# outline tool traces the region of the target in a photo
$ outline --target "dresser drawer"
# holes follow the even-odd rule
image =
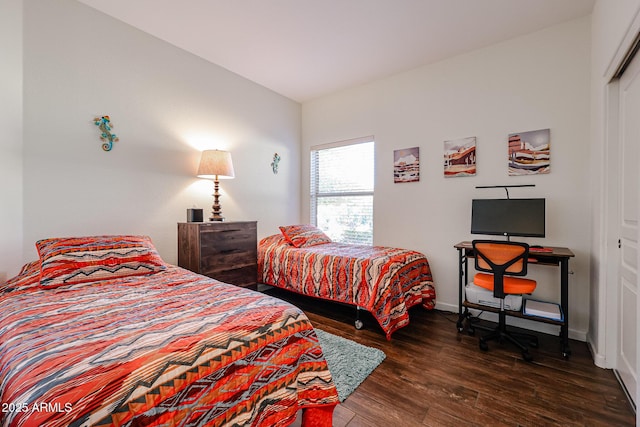
[[[244,222],[235,222],[183,223],[178,224],[178,262],[180,266],[227,283],[245,287],[257,288],[257,224],[254,220]]]
[[[247,287],[256,290],[257,288],[257,271],[256,266],[252,265],[246,265],[248,266],[232,269],[220,270],[206,275],[220,281],[242,287]]]
[[[206,258],[209,262],[218,263],[244,256],[245,258],[250,257],[257,257],[256,227],[201,227],[200,232],[200,248],[202,261]]]

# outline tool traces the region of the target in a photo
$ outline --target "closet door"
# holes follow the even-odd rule
[[[637,384],[638,332],[638,253],[638,239],[639,231],[638,224],[640,176],[638,170],[640,162],[640,93],[640,54],[636,56],[620,78],[619,85],[620,150],[619,173],[619,237],[618,244],[620,251],[618,270],[618,328],[617,371],[632,398],[636,400]]]

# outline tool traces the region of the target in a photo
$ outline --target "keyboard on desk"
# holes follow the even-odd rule
[[[542,247],[536,247],[530,246],[529,252],[553,252],[553,250],[552,248]]]

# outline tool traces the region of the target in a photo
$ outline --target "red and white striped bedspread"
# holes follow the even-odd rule
[[[425,308],[432,309],[435,305],[435,295],[430,268],[426,257],[419,252],[403,249],[375,246],[354,245],[332,242],[297,248],[288,243],[281,235],[272,235],[261,240],[259,244],[258,258],[259,280],[263,283],[307,295],[359,306],[372,313],[389,339],[393,332],[409,323],[408,308],[421,303]]]
[[[321,420],[327,425],[331,425],[331,412],[339,400],[314,330],[307,318],[299,309],[278,299],[210,279],[173,266],[157,273],[43,289],[38,286],[39,263],[35,263],[0,289],[0,426],[139,426],[143,425],[174,426],[286,426],[295,420],[297,409],[307,408],[306,419]]]

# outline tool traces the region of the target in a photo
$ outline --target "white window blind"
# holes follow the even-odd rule
[[[373,245],[373,208],[374,186],[374,142],[372,137],[358,140],[315,147],[311,151],[311,222],[320,228],[334,241],[347,243]]]

